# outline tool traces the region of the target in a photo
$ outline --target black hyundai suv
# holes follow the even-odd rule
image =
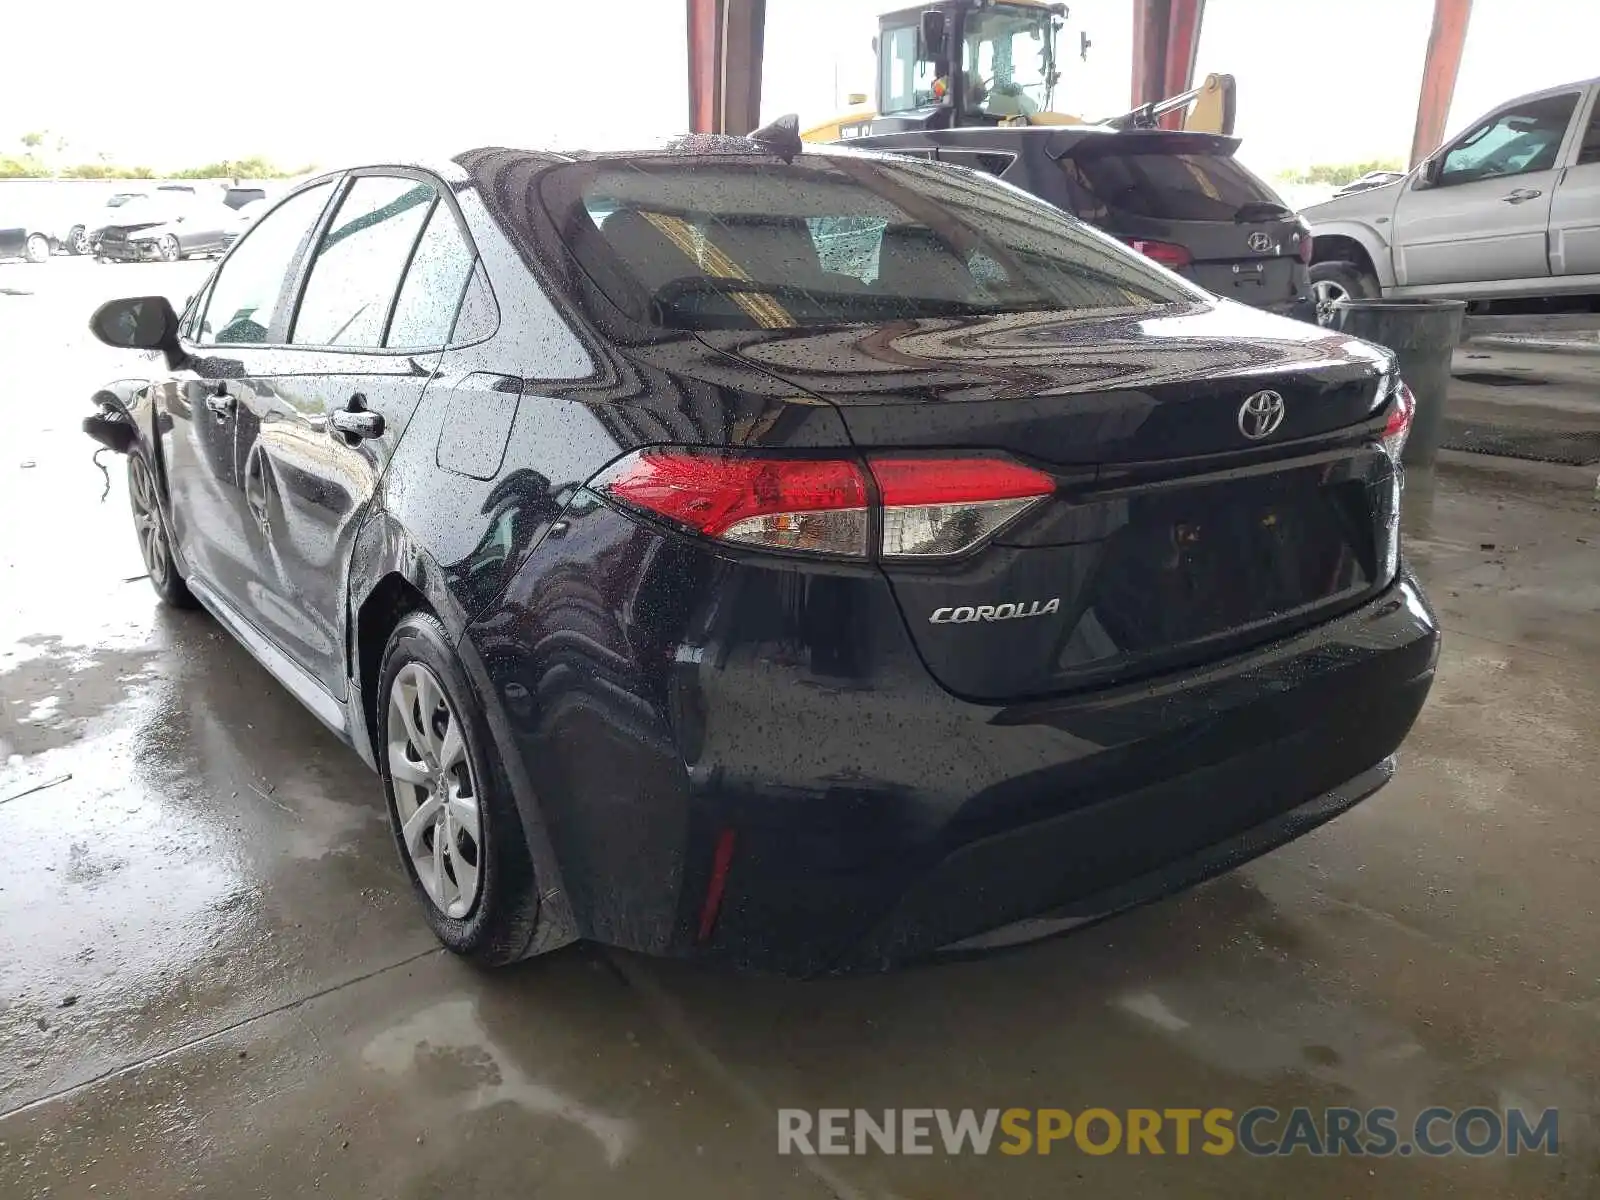
[[[1084,220],[1217,295],[1305,321],[1316,319],[1307,276],[1312,247],[1308,228],[1268,185],[1235,159],[1239,139],[1219,135],[1151,129],[1116,130],[1088,125],[1061,127],[981,127],[921,130],[865,136],[848,140],[851,147],[879,149],[978,170],[1009,182]]]

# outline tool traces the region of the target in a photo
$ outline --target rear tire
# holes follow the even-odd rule
[[[402,618],[390,636],[382,660],[376,698],[376,755],[400,860],[435,935],[449,950],[482,966],[500,966],[526,957],[538,925],[539,893],[521,819],[487,727],[480,702],[441,623],[430,613],[414,612]]]
[[[43,263],[49,259],[51,252],[50,241],[45,235],[36,233],[30,235],[27,239],[25,247],[25,259],[31,263]]]
[[[1318,325],[1328,326],[1332,320],[1334,303],[1341,299],[1376,299],[1381,297],[1381,288],[1376,278],[1357,264],[1344,260],[1329,260],[1310,266],[1309,275]]]
[[[135,528],[151,585],[163,603],[172,607],[190,609],[197,607],[197,601],[186,585],[172,553],[164,512],[150,465],[140,451],[134,450],[128,454],[128,487]]]

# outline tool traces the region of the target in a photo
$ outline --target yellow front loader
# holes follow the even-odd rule
[[[1085,119],[1053,111],[1054,93],[1060,78],[1057,50],[1067,6],[1042,0],[942,0],[928,5],[882,15],[875,44],[877,64],[877,109],[852,112],[803,132],[805,141],[828,142],[875,134],[970,126],[1023,126],[1083,124]],[[1154,125],[1165,115],[1188,107],[1182,128],[1203,132],[1232,134],[1235,84],[1230,75],[1211,75],[1196,89],[1100,122],[1120,128]]]

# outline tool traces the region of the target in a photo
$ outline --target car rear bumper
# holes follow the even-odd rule
[[[1333,816],[1383,784],[1432,683],[1439,631],[1425,599],[1409,574],[1362,606],[1295,634],[1228,658],[1123,685],[1011,706],[965,702],[936,685],[915,651],[893,596],[880,574],[842,568],[827,574],[712,553],[669,535],[646,534],[602,505],[534,555],[521,581],[467,629],[465,658],[479,661],[502,753],[512,765],[537,864],[577,936],[652,953],[708,958],[796,974],[881,968],[1036,918],[1079,920],[1152,897],[1225,869]]]
[[[691,949],[797,973],[886,967],[1032,920],[1081,922],[1167,893],[1233,867],[1338,814],[1388,782],[1394,754],[1422,707],[1432,681],[1439,634],[1416,583],[1406,577],[1381,598],[1328,624],[1220,664],[1113,691],[1007,708],[969,707],[965,727],[905,714],[895,730],[900,777],[842,783],[834,797],[784,806],[771,788],[730,789],[711,797],[737,844],[714,934]],[[929,781],[929,764],[967,763],[959,802]]]

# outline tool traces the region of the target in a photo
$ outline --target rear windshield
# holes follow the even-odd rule
[[[1230,221],[1263,219],[1264,208],[1274,207],[1288,213],[1273,190],[1230,156],[1219,154],[1095,153],[1059,160],[1069,182],[1075,213],[1093,223],[1118,213],[1172,220]]]
[[[1024,311],[1135,312],[1201,298],[1197,293],[1054,209],[1002,184],[929,163],[806,154],[789,165],[774,159],[690,158],[587,162],[556,168],[540,185],[545,205],[585,273],[615,305],[646,324],[683,329],[779,328]]]

